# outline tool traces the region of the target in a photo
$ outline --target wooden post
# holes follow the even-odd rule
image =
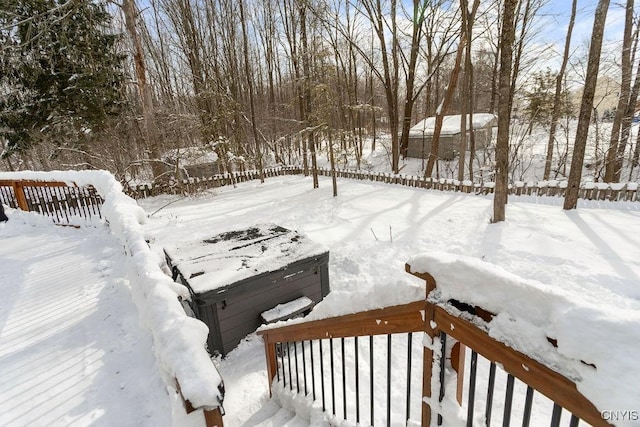
[[[276,375],[277,364],[276,355],[276,348],[275,343],[269,342],[269,338],[267,334],[263,336],[265,348],[265,352],[267,367],[267,371],[269,391],[269,395],[272,396],[272,386],[273,380]]]
[[[456,372],[457,379],[457,383],[456,398],[459,404],[462,405],[462,400],[464,384],[465,351],[465,345],[460,342],[456,342],[452,348],[451,357],[451,364],[453,368]]]
[[[22,183],[19,181],[14,181],[13,184],[14,193],[17,201],[18,207],[22,210],[28,212],[29,208]]]
[[[202,408],[206,427],[224,427],[222,416],[222,412],[220,407],[217,407],[213,409],[208,409]],[[176,378],[176,389],[182,399],[186,413],[189,414],[201,408],[194,408],[190,401],[184,398],[179,383]]]
[[[409,273],[426,281],[425,309],[424,322],[424,332],[429,335],[432,344],[435,337],[439,335],[439,326],[434,323],[435,315],[435,306],[427,301],[429,294],[435,289],[436,285],[435,279],[429,273],[416,273],[411,271],[411,267],[405,263],[405,270]],[[423,352],[423,375],[422,394],[424,398],[432,398],[432,370],[434,357],[432,348],[424,347]],[[423,400],[422,407],[421,426],[430,426],[431,418],[431,407]]]
[[[224,427],[221,411],[219,407],[212,410],[204,410],[205,423],[206,427]]]

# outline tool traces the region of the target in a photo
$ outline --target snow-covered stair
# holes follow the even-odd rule
[[[282,408],[280,408],[273,416],[256,425],[256,427],[306,427],[310,426],[309,422],[301,418],[296,415],[292,411]]]
[[[310,422],[296,415],[293,411],[280,407],[274,400],[270,400],[257,412],[248,420],[242,425],[245,427],[306,427],[310,426]]]

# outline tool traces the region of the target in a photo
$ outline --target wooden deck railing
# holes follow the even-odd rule
[[[18,208],[24,211],[36,212],[50,217],[57,224],[68,224],[73,216],[78,216],[83,218],[102,217],[101,208],[103,200],[97,193],[94,187],[90,186],[83,187],[54,181],[15,180],[0,180],[0,203],[4,203],[13,208]]]
[[[56,181],[24,180],[17,179],[15,180],[0,180],[0,203],[25,211],[35,212],[50,217],[54,223],[64,225],[71,222],[72,217],[77,216],[84,218],[102,217],[101,207],[104,201],[92,185],[83,186],[69,185],[67,183]],[[204,425],[208,427],[223,427],[223,417],[222,402],[218,401],[218,405],[214,407],[194,407],[182,394],[179,383],[176,378],[175,385],[183,401],[186,414],[202,409]],[[127,248],[127,253],[132,254],[131,248]],[[221,395],[225,392],[219,388]],[[202,347],[202,352],[207,351]],[[144,273],[150,273],[148,269]],[[178,300],[176,294],[176,305]]]
[[[189,400],[185,399],[180,388],[180,385],[176,379],[175,381],[178,393],[179,393],[183,403],[184,408],[186,413],[190,414],[201,409],[203,414],[205,425],[204,423],[205,427],[224,427],[223,416],[224,414],[221,408],[222,401],[219,406],[211,409],[209,408],[195,408]]]
[[[396,418],[404,416],[404,422],[419,416],[423,427],[431,425],[432,413],[438,413],[434,423],[441,425],[443,415],[437,407],[446,397],[466,409],[468,426],[472,426],[477,416],[479,402],[483,403],[486,426],[497,416],[493,406],[496,399],[496,370],[503,369],[507,377],[502,406],[502,425],[508,425],[514,411],[514,382],[523,382],[527,388],[523,410],[516,415],[522,418],[522,425],[529,425],[534,410],[545,412],[543,407],[534,409],[534,398],[536,391],[552,402],[551,426],[558,426],[563,408],[571,413],[570,426],[577,426],[580,419],[596,427],[609,425],[591,402],[578,391],[574,382],[546,366],[492,338],[473,322],[490,322],[494,315],[478,307],[470,307],[452,301],[443,305],[434,305],[426,300],[413,303],[338,317],[265,329],[258,332],[264,340],[270,389],[276,384],[295,393],[304,394],[311,401],[322,401],[323,411],[337,418],[372,425],[389,425],[392,421],[392,405],[396,405],[393,412]],[[424,332],[427,341],[417,363],[411,359],[411,343],[398,352],[397,345],[392,345],[391,334]],[[387,335],[387,363],[373,368],[373,361],[385,357],[372,352],[384,352],[384,345],[374,346],[372,337],[368,351],[364,352],[356,337],[371,337],[380,335]],[[486,381],[488,385],[485,400],[477,400],[478,392],[476,384],[480,379],[477,367],[478,357],[486,358],[490,366]],[[407,353],[407,378],[391,375],[392,359]],[[435,281],[429,274],[414,274],[426,281],[427,295],[437,287]],[[386,382],[387,396],[374,396],[374,384]],[[391,390],[405,390],[406,404],[391,398]],[[444,372],[454,372],[456,390],[445,390],[445,384],[451,384]],[[345,363],[345,339],[353,339],[355,344]],[[419,393],[412,392],[412,378],[418,375],[422,388]],[[386,414],[374,414],[374,409],[386,400]],[[342,357],[334,356],[333,343],[337,340]],[[451,314],[466,309],[465,319]],[[342,411],[335,401],[336,397],[344,399]],[[347,382],[356,387],[355,394],[344,386]],[[335,387],[336,378],[342,381],[342,390]],[[370,408],[370,415],[363,415],[362,408]],[[336,369],[334,359],[342,363],[341,369]],[[355,411],[352,402],[347,404],[348,395],[355,403]],[[371,390],[362,394],[363,385]],[[421,407],[420,414],[416,415],[416,407]]]

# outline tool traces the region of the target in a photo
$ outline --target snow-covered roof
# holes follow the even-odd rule
[[[189,166],[214,163],[218,160],[217,154],[208,147],[191,146],[193,147],[187,147],[169,150],[164,153],[162,157],[164,160],[173,163],[177,159],[179,159],[181,166]]]
[[[261,224],[241,230],[234,230],[221,233],[210,238],[182,243],[165,247],[165,251],[173,264],[188,282],[195,293],[202,293],[234,284],[241,280],[260,274],[278,270],[296,261],[326,253],[328,249],[323,245],[319,244],[296,232],[274,224]]]
[[[443,117],[443,122],[441,130],[441,135],[454,135],[460,133],[461,115],[447,115]],[[432,135],[434,132],[436,117],[429,117],[414,125],[410,130],[410,136]],[[474,129],[478,129],[493,123],[496,119],[496,115],[489,113],[473,113],[473,125]],[[467,115],[467,130],[469,127],[469,115]]]

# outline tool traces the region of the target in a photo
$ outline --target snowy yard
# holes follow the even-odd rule
[[[527,279],[534,279],[567,292],[580,304],[597,305],[610,314],[633,313],[636,321],[640,306],[640,204],[582,201],[578,211],[564,212],[559,198],[511,198],[505,223],[490,225],[491,197],[487,197],[411,189],[388,185],[344,180],[339,181],[339,196],[333,199],[329,179],[320,179],[321,188],[313,191],[310,178],[293,176],[217,189],[192,197],[163,196],[139,201],[150,217],[143,229],[153,251],[160,255],[163,247],[261,223],[274,223],[303,233],[330,248],[330,280],[332,292],[311,316],[326,316],[403,303],[422,298],[424,283],[404,271],[404,263],[417,253],[447,252],[481,259]],[[9,210],[10,221],[0,225],[0,328],[0,424],[95,425],[168,425],[171,421],[171,401],[154,360],[151,336],[141,328],[122,265],[126,263],[121,244],[101,225],[79,229],[55,227],[33,215]],[[226,383],[225,426],[241,426],[267,402],[267,379],[262,342],[253,333],[223,360],[215,360]],[[640,342],[628,343],[633,354],[623,354],[603,343],[591,342],[593,352],[603,352],[615,360],[637,359]],[[610,383],[632,391],[630,398],[640,402],[640,394],[634,386],[640,380],[637,369],[626,378],[611,378]]]
[[[526,279],[534,279],[569,292],[579,303],[600,305],[612,313],[625,309],[637,313],[640,309],[640,239],[640,208],[637,204],[584,202],[578,211],[566,212],[561,209],[561,198],[512,198],[508,206],[506,223],[490,225],[491,198],[478,196],[409,189],[396,186],[340,180],[338,198],[332,198],[330,179],[320,179],[321,189],[311,190],[311,179],[300,177],[268,179],[264,184],[246,183],[234,188],[221,188],[200,196],[184,198],[165,196],[139,201],[148,213],[153,213],[145,229],[153,237],[152,246],[157,252],[168,243],[209,237],[225,230],[239,229],[256,223],[273,222],[284,227],[297,230],[330,248],[330,277],[332,292],[311,316],[339,314],[407,302],[422,297],[423,283],[404,272],[404,263],[416,253],[441,251],[474,257],[495,264]],[[227,389],[225,404],[227,425],[240,425],[261,406],[268,395],[262,343],[255,336],[251,337],[219,364]],[[636,357],[618,354],[604,344],[594,346],[614,358]]]

